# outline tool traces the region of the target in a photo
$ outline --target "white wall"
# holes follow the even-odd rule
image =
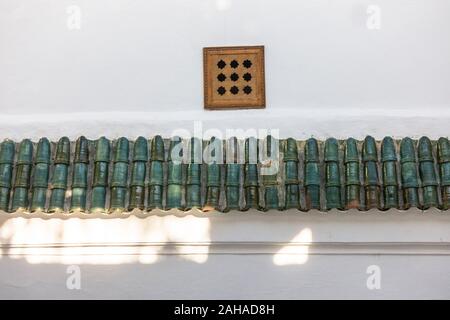
[[[312,135],[321,137],[333,135],[339,137],[372,135],[417,136],[425,134],[435,137],[448,134],[446,127],[450,97],[450,65],[447,60],[450,55],[450,3],[446,0],[347,0],[341,1],[315,0],[291,1],[243,0],[174,0],[170,1],[80,0],[65,1],[57,0],[0,0],[0,84],[1,138],[46,135],[53,137],[66,133],[73,138],[82,132],[94,138],[103,133],[109,137],[162,134],[169,135],[178,127],[193,129],[193,120],[203,120],[203,128],[280,128],[282,136],[308,137]],[[218,45],[248,45],[262,44],[266,46],[267,110],[224,112],[204,111],[202,97],[202,47]],[[80,30],[68,30],[66,7],[77,4],[82,12]],[[377,5],[381,10],[381,23],[379,31],[366,28],[368,5]]]
[[[327,214],[314,211],[306,214],[293,210],[282,213],[277,212],[262,214],[256,212],[206,215],[193,211],[182,217],[158,211],[145,215],[136,212],[124,219],[77,215],[70,217],[60,215],[50,218],[44,214],[29,215],[0,213],[0,298],[106,298],[121,299],[128,298],[209,299],[240,298],[255,299],[346,298],[369,299],[387,298],[450,299],[450,215],[433,210],[423,213],[417,210],[402,212],[392,210],[381,213],[375,210],[365,213],[354,211],[344,213],[333,210]],[[81,290],[69,290],[66,286],[68,266],[80,266]],[[380,289],[369,290],[366,284],[369,276],[367,268],[374,265],[380,268]]]
[[[23,260],[4,258],[0,265],[1,277],[0,298],[5,299],[171,299],[450,299],[449,289],[450,281],[448,274],[450,265],[448,256],[412,256],[408,255],[386,256],[375,255],[371,256],[358,255],[354,256],[342,255],[312,256],[307,264],[299,266],[274,267],[270,256],[262,255],[217,255],[210,257],[206,264],[199,265],[177,256],[164,256],[158,264],[88,265],[81,265],[81,290],[70,290],[66,289],[67,273],[67,266],[59,264],[31,265]],[[374,264],[380,265],[382,272],[381,290],[367,290],[366,281],[369,276],[366,272],[367,267]]]
[[[195,120],[205,129],[266,128],[279,129],[282,137],[355,137],[392,135],[396,137],[428,135],[433,138],[448,135],[450,84],[450,2],[446,0],[341,0],[276,0],[146,0],[0,0],[0,139],[38,138],[45,135],[54,140],[65,134],[73,139],[82,133],[92,139],[104,134],[112,139],[122,135],[132,138],[157,134],[171,136],[176,129],[194,130]],[[449,218],[435,211],[427,215],[417,212],[367,215],[362,213],[325,215],[314,211],[306,215],[282,215],[240,214],[193,219],[200,229],[177,223],[170,214],[165,224],[154,217],[119,219],[86,219],[55,217],[50,219],[1,215],[0,298],[369,298],[450,298]],[[219,112],[202,110],[202,46],[251,45],[265,44],[267,109]],[[67,264],[79,264],[82,271],[82,291],[69,291],[65,285]],[[371,264],[380,265],[382,272],[382,290],[367,290],[365,269]],[[81,30],[69,30],[66,25],[68,5],[79,5],[82,15]],[[368,5],[377,5],[381,10],[381,29],[369,30],[366,26]],[[126,230],[124,238],[115,238],[117,229]],[[125,249],[120,243],[131,242]]]

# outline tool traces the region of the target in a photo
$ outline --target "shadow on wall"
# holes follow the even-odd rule
[[[299,230],[299,224],[290,225],[288,234],[283,234],[283,238],[292,240],[277,242],[275,248],[266,250],[265,245],[274,243],[268,239],[261,242],[261,228],[269,231],[262,221],[254,222],[259,225],[256,229],[240,227],[239,222],[243,214],[215,214],[203,215],[193,209],[182,216],[160,212],[162,215],[148,214],[136,210],[129,214],[88,214],[76,213],[68,216],[62,213],[50,215],[43,213],[26,214],[18,212],[13,214],[0,212],[0,257],[5,256],[14,259],[24,259],[31,264],[97,264],[111,265],[133,263],[154,264],[164,255],[176,255],[193,262],[200,264],[207,262],[209,254],[264,254],[271,255],[274,264],[280,266],[306,263],[308,259],[308,246],[312,241],[312,230],[304,226]],[[213,221],[224,224],[232,224],[233,234],[214,236],[212,226]],[[215,249],[210,252],[211,247]]]

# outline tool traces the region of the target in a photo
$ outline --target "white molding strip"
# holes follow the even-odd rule
[[[135,243],[100,243],[68,244],[10,245],[2,244],[0,248],[3,256],[11,256],[42,255],[46,256],[73,255],[148,255],[257,255],[263,254],[312,255],[445,255],[450,255],[450,243],[446,242],[439,243],[421,242],[350,242],[295,243],[287,242],[199,242],[192,243],[186,242],[152,243],[139,242]]]
[[[141,135],[150,137],[154,135],[171,136],[185,132],[201,134],[207,139],[221,131],[225,136],[227,130],[238,129],[245,131],[249,129],[280,129],[280,138],[289,138],[306,139],[312,136],[321,139],[330,137],[343,138],[353,137],[361,140],[367,135],[371,135],[378,139],[388,135],[398,138],[409,136],[416,138],[426,135],[433,139],[448,135],[447,123],[450,117],[450,111],[447,106],[428,108],[397,107],[393,108],[341,108],[305,106],[300,113],[297,106],[280,108],[270,108],[258,110],[230,110],[220,113],[194,109],[170,111],[163,110],[146,112],[125,112],[113,111],[103,112],[45,113],[35,114],[29,113],[9,114],[3,113],[0,119],[0,139],[12,138],[16,140],[27,138],[37,141],[40,137],[45,136],[52,140],[58,139],[62,136],[68,136],[72,141],[82,134],[93,140],[103,135],[111,139],[123,136],[133,139]],[[256,134],[248,132],[244,136]]]

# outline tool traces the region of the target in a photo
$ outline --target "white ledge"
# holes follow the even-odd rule
[[[205,139],[220,133],[225,136],[227,130],[240,129],[247,136],[256,134],[246,130],[256,130],[278,129],[280,138],[292,137],[299,139],[306,139],[312,136],[320,139],[324,139],[332,136],[341,139],[351,137],[362,139],[367,135],[373,135],[377,140],[389,135],[398,138],[409,136],[415,138],[426,135],[433,139],[448,135],[447,125],[450,118],[450,109],[446,107],[420,108],[367,108],[363,106],[359,108],[298,106],[281,108],[270,108],[259,110],[236,110],[221,112],[207,111],[196,108],[173,111],[133,112],[98,112],[22,114],[2,114],[0,121],[1,130],[0,139],[11,138],[15,140],[29,138],[36,141],[44,135],[54,141],[65,135],[73,140],[82,134],[92,140],[104,135],[112,139],[123,136],[134,139],[141,135],[149,137],[159,134],[165,137],[170,137],[176,134],[181,135],[185,132],[202,135]]]
[[[65,244],[13,245],[1,245],[0,248],[6,256],[16,256],[39,255],[45,256],[78,255],[88,256],[93,255],[206,255],[216,254],[227,255],[277,254],[283,249],[289,249],[288,255],[304,254],[311,255],[450,255],[450,242],[444,242],[439,243],[421,242],[352,242],[348,243],[338,242],[311,243],[305,242],[296,243],[290,242],[231,242],[208,242],[186,243],[180,242],[158,243],[124,243],[120,244],[114,243]]]

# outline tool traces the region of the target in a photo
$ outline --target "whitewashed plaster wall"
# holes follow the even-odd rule
[[[446,0],[345,0],[341,1],[313,0],[170,0],[69,0],[0,0],[0,137],[37,137],[45,135],[55,138],[65,133],[73,139],[82,132],[92,139],[102,134],[111,137],[161,134],[169,135],[179,127],[193,130],[193,120],[202,121],[203,128],[279,128],[281,136],[307,137],[311,136],[362,137],[366,134],[404,136],[447,135],[450,95],[450,41],[450,3]],[[216,112],[203,110],[202,61],[201,47],[220,45],[261,45],[266,47],[266,68],[267,106],[266,110]],[[69,29],[67,8],[74,5],[81,10],[80,29]],[[380,29],[367,29],[369,5],[380,9]]]
[[[53,216],[38,214],[33,217],[17,214],[0,214],[0,239],[2,245],[0,259],[0,298],[59,298],[80,299],[84,298],[185,299],[282,299],[336,298],[375,299],[386,298],[445,299],[450,297],[450,215],[433,210],[423,213],[417,210],[380,212],[375,210],[365,213],[332,211],[328,214],[312,211],[306,214],[290,210],[284,213],[276,212],[263,214],[255,212],[205,215],[192,211],[183,216],[159,212],[121,217]],[[72,266],[80,267],[81,290],[68,290],[66,283],[71,274],[66,271]],[[371,274],[366,272],[374,266],[380,270],[380,288],[371,290],[366,285]]]
[[[207,129],[279,129],[282,137],[355,137],[392,135],[396,137],[428,135],[433,138],[448,136],[450,85],[450,2],[443,0],[345,0],[341,1],[193,0],[153,1],[97,0],[0,0],[0,137],[13,139],[68,136],[73,139],[82,133],[89,138],[163,134],[168,137],[177,129],[194,130],[195,125]],[[163,218],[155,216],[123,217],[53,217],[0,214],[0,298],[7,298],[430,298],[450,298],[449,218],[447,213],[391,210],[385,213],[332,213],[242,214],[176,217],[171,213]],[[267,106],[265,110],[216,112],[202,110],[202,46],[265,44]],[[82,276],[82,290],[66,289],[67,265],[80,265]],[[368,290],[366,268],[377,264],[382,271],[381,290]],[[71,30],[67,26],[67,8],[72,5],[81,8],[81,29]],[[381,11],[380,29],[371,30],[366,27],[368,5],[376,5]]]

